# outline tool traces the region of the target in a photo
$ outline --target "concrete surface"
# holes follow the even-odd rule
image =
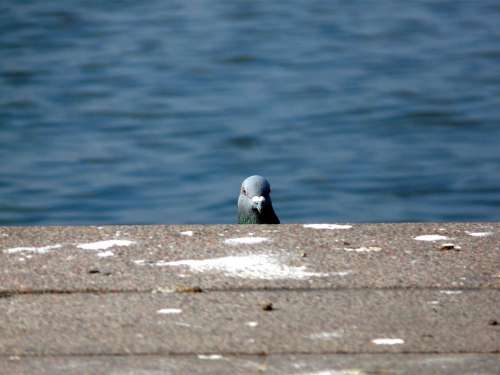
[[[0,373],[179,374],[399,374],[500,374],[500,223],[439,224],[395,224],[307,227],[303,225],[256,226],[127,226],[81,227],[0,227]]]
[[[191,374],[196,375],[215,374],[219,375],[254,374],[338,375],[390,375],[394,374],[415,375],[429,374],[444,375],[471,374],[499,374],[498,355],[459,354],[428,355],[414,354],[367,354],[349,355],[341,354],[319,355],[301,355],[271,355],[267,356],[227,355],[215,357],[191,355],[181,356],[142,355],[144,356],[130,355],[116,356],[20,357],[0,358],[0,367],[5,374],[78,375],[82,374],[105,375],[109,374],[118,375],[132,374],[145,375]]]

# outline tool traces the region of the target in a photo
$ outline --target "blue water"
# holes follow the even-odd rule
[[[32,1],[2,0],[0,8],[0,225],[160,223],[233,223],[240,180],[257,172],[271,181],[275,209],[283,222],[347,222],[500,220],[500,3],[496,0],[456,0],[402,1],[398,0],[292,1]]]

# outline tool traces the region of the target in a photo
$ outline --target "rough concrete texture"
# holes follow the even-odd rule
[[[36,374],[49,375],[78,375],[82,374],[105,375],[161,375],[182,374],[205,375],[209,374],[226,375],[242,374],[299,375],[418,375],[426,374],[435,375],[469,375],[498,374],[500,370],[499,356],[495,355],[473,354],[424,355],[418,354],[403,354],[313,355],[271,355],[267,356],[229,355],[220,356],[212,355],[161,356],[157,355],[131,356],[90,356],[48,357],[20,357],[0,358],[0,372],[7,374],[26,375]]]
[[[306,228],[302,225],[258,226],[140,226],[92,227],[52,227],[0,228],[0,291],[100,290],[121,291],[150,291],[159,287],[174,288],[180,285],[197,285],[207,290],[282,288],[379,288],[410,287],[459,288],[500,287],[499,253],[500,249],[500,224],[414,224],[354,225],[349,229],[322,229]],[[204,272],[193,272],[185,265],[170,266],[167,262],[187,260],[204,260],[229,256],[240,257],[240,265],[248,264],[250,269],[257,269],[254,277],[245,276],[243,272],[224,272],[218,267]],[[114,246],[107,249],[87,250],[77,246],[104,240],[134,241],[128,246]],[[272,275],[274,269],[267,267],[270,261],[292,268],[305,267],[304,272],[329,275],[303,276],[296,272]],[[242,237],[265,238],[264,242],[249,244],[227,244],[227,240]],[[448,239],[432,241],[420,241],[413,238],[423,235],[440,235]],[[444,244],[451,244],[457,248],[440,250]],[[261,258],[251,261],[241,258],[251,255]],[[18,247],[37,248],[16,251]],[[484,236],[474,236],[467,233],[480,234]],[[259,269],[264,270],[259,277]]]
[[[134,353],[139,354],[161,353],[174,354],[205,353],[362,353],[379,352],[456,353],[461,352],[492,353],[500,350],[499,329],[489,324],[490,320],[500,318],[500,290],[464,291],[460,294],[448,295],[436,290],[374,290],[310,291],[237,292],[213,292],[190,295],[182,293],[154,294],[148,293],[86,294],[19,296],[3,299],[0,305],[2,320],[2,332],[0,340],[0,352],[7,355],[104,354]],[[391,345],[377,344],[373,340],[386,338],[401,341]],[[261,307],[269,301],[274,308],[268,312]],[[162,309],[169,309],[164,315]]]
[[[441,224],[399,224],[335,226],[278,225],[274,226],[145,226],[0,228],[0,374],[25,373],[123,373],[306,374],[500,374],[500,223]]]

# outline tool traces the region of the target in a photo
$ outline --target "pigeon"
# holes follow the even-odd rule
[[[238,200],[238,224],[278,224],[281,222],[274,211],[270,195],[271,191],[270,184],[263,176],[254,175],[245,179],[242,183]]]

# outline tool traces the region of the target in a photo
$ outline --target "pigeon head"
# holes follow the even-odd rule
[[[251,208],[261,213],[266,204],[270,201],[270,193],[271,191],[269,182],[264,178],[260,176],[251,176],[244,180],[241,187],[240,194],[245,198],[250,199]]]
[[[270,195],[271,189],[269,182],[262,176],[255,175],[249,177],[244,180],[241,186],[238,202],[238,222],[241,224],[278,224],[279,220],[274,211]]]

